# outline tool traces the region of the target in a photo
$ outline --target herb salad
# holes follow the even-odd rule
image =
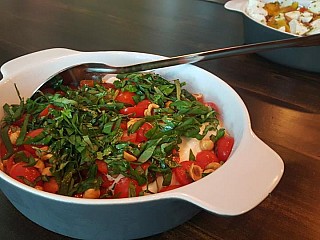
[[[20,98],[20,104],[13,105],[5,104],[3,107],[5,115],[1,122],[0,169],[20,182],[41,190],[62,195],[87,198],[116,198],[133,197],[165,191],[186,185],[200,179],[213,172],[227,160],[232,150],[234,140],[221,126],[218,107],[212,102],[205,102],[201,94],[192,94],[184,88],[185,84],[177,80],[169,81],[155,73],[135,73],[117,75],[113,82],[82,80],[79,87],[67,86],[61,78],[56,78],[54,84],[49,88],[43,88],[35,97],[26,99]],[[185,142],[191,140],[197,143],[197,148],[189,147],[187,159],[181,159],[181,149],[185,152]]]

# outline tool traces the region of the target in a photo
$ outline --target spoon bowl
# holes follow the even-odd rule
[[[86,63],[68,67],[63,69],[55,75],[61,75],[67,85],[79,86],[79,81],[83,79],[101,79],[102,75],[111,74],[129,73],[156,69],[178,65],[196,63],[196,62],[205,61],[222,58],[254,53],[283,48],[296,47],[301,47],[320,46],[320,34],[302,37],[295,37],[282,40],[269,41],[265,42],[229,47],[217,49],[201,52],[178,56],[169,58],[130,65],[120,66],[114,66],[103,63]],[[51,77],[48,81],[52,79]]]

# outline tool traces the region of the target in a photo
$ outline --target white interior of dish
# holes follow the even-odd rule
[[[191,202],[209,211],[221,214],[232,215],[240,214],[251,209],[261,202],[273,189],[277,184],[282,176],[284,167],[282,161],[278,155],[258,139],[251,130],[249,117],[245,105],[235,91],[223,81],[214,75],[193,65],[185,65],[157,70],[156,72],[168,79],[179,79],[186,82],[189,90],[195,93],[203,93],[207,101],[215,101],[222,111],[222,117],[224,125],[229,132],[235,139],[234,149],[228,161],[216,172],[192,184],[170,191],[142,197],[123,199],[96,200],[72,198],[39,191],[18,182],[0,171],[0,177],[10,184],[14,185],[24,191],[32,192],[40,197],[50,198],[65,202],[84,205],[88,204],[99,205],[125,204],[156,200],[160,200],[164,198],[180,198]],[[0,82],[0,118],[4,117],[2,106],[6,103],[12,104],[20,102],[13,84],[18,88],[22,97],[29,97],[49,78],[69,66],[91,62],[103,62],[111,65],[120,66],[154,60],[163,59],[164,57],[142,53],[126,52],[79,52],[67,49],[51,49],[21,57],[2,66],[1,71],[4,77]]]

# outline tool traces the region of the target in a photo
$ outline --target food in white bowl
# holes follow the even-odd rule
[[[263,24],[271,27],[276,29],[280,31],[290,33],[299,36],[305,36],[320,33],[320,0],[310,1],[302,4],[294,0],[276,1],[252,0],[248,0],[248,4],[245,10],[250,17]]]
[[[289,25],[289,18],[282,18],[282,14],[277,21],[272,21],[272,25],[277,25],[277,29],[265,23],[271,17],[267,16],[265,18],[266,11],[264,8],[265,4],[276,2],[273,0],[231,0],[224,5],[227,10],[236,11],[242,14],[243,18],[243,24],[244,42],[247,44],[255,43],[300,37],[300,35],[294,34],[288,31],[283,31],[283,28],[279,25]],[[318,73],[320,72],[320,66],[318,63],[318,57],[320,53],[320,46],[312,46],[310,47],[295,47],[272,50],[256,53],[259,55],[275,63],[288,67]],[[313,19],[315,27],[312,27],[308,22],[308,33],[316,34],[318,31],[319,18],[315,17]],[[304,0],[297,0],[295,1],[278,1],[282,4],[286,3],[290,5],[294,2],[298,2],[298,6],[309,6],[310,1]],[[296,23],[296,19],[291,23],[294,25],[295,31],[301,29]],[[291,15],[301,19],[301,13],[297,14],[294,10]],[[319,16],[317,13],[313,16]],[[316,6],[318,6],[318,2],[316,2]],[[288,7],[284,7],[285,10]],[[307,18],[305,19],[309,20],[311,19]],[[249,7],[249,13],[248,10],[248,5]]]
[[[202,94],[193,94],[186,90],[184,84],[177,79],[169,81],[157,74],[149,73],[120,74],[116,76],[106,76],[102,79],[96,80],[85,78],[79,79],[79,86],[68,86],[67,81],[60,75],[56,76],[31,98],[25,99],[21,98],[20,104],[5,104],[3,108],[5,113],[1,126],[0,149],[0,169],[18,181],[43,191],[81,198],[120,198],[141,196],[171,190],[197,181],[218,169],[228,158],[232,150],[234,140],[222,126],[217,107],[213,102],[205,102]]]
[[[70,197],[38,190],[12,178],[0,170],[0,188],[16,208],[29,219],[50,230],[70,237],[84,239],[130,239],[143,237],[162,232],[174,227],[188,220],[202,209],[213,213],[232,216],[245,213],[253,208],[263,201],[276,186],[280,180],[284,170],[284,166],[280,157],[271,149],[254,135],[251,129],[249,116],[244,104],[235,91],[219,78],[204,70],[191,65],[183,65],[154,71],[167,79],[179,79],[187,84],[187,90],[193,93],[202,93],[206,101],[215,102],[219,107],[223,126],[234,139],[234,145],[232,153],[227,161],[216,171],[190,184],[168,191],[139,197],[115,199],[91,199]],[[120,66],[154,60],[164,59],[164,57],[142,53],[124,52],[81,52],[65,49],[50,49],[31,54],[12,60],[1,67],[3,78],[0,82],[0,105],[21,103],[15,88],[18,88],[21,98],[28,98],[48,79],[58,72],[67,67],[89,62],[101,62],[113,65]],[[0,118],[4,118],[4,111],[0,108]]]

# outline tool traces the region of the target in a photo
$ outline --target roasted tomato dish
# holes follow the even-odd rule
[[[81,198],[91,198],[98,199],[136,197],[171,190],[197,181],[216,170],[228,159],[233,147],[234,140],[223,127],[218,107],[212,102],[206,102],[201,94],[192,94],[184,88],[185,83],[176,80],[170,81],[154,73],[135,73],[114,76],[108,79],[92,80],[82,80],[79,86],[68,86],[61,77],[56,77],[50,87],[42,87],[32,98],[24,99],[20,96],[18,87],[16,87],[21,104],[4,104],[4,116],[1,122],[0,157],[0,169],[16,180],[42,191]]]

